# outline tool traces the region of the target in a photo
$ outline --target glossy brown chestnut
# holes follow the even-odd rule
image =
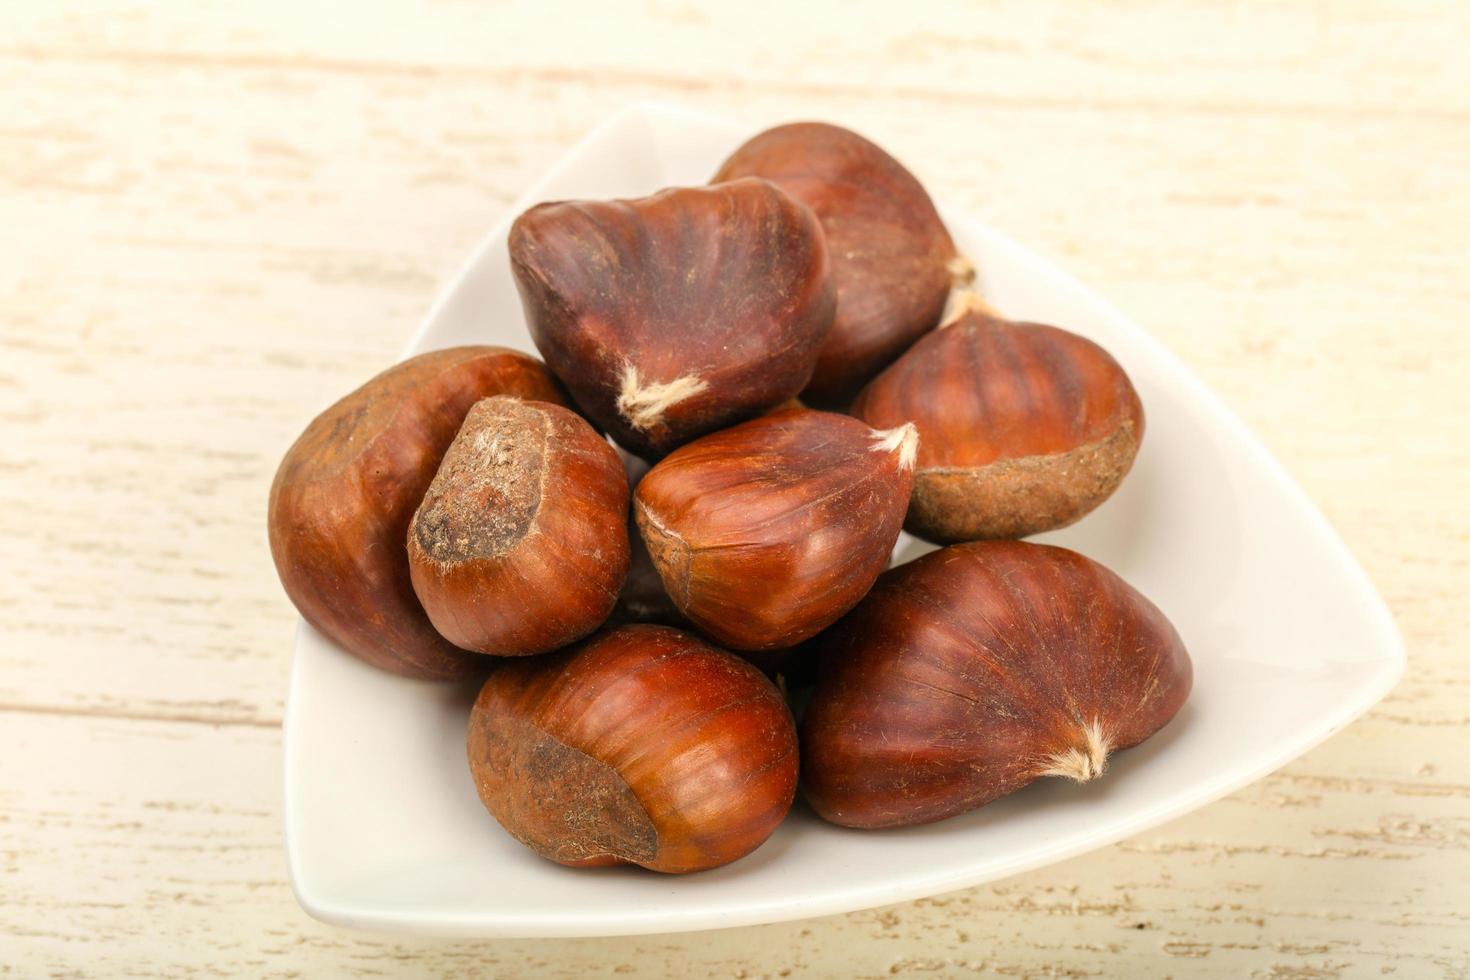
[[[633,863],[659,872],[684,873],[721,866],[748,854],[766,840],[790,809],[796,786],[798,756],[794,723],[776,688],[753,666],[678,630],[654,626],[625,626],[600,633],[569,651],[505,665],[490,676],[472,710],[468,736],[469,765],[482,801],[506,830],[541,856],[565,865],[586,867]]]
[[[354,655],[381,668],[412,677],[449,679],[466,673],[478,659],[454,647],[434,630],[413,592],[404,542],[411,518],[467,412],[482,397],[504,394],[566,404],[566,396],[539,360],[516,351],[480,346],[447,349],[416,356],[383,372],[317,416],[287,452],[274,478],[268,508],[268,530],[273,559],[286,592],[308,623]]]
[[[1097,506],[1116,489],[1132,465],[1144,431],[1143,407],[1126,373],[1108,353],[1093,342],[1052,326],[1008,321],[985,312],[971,311],[923,338],[867,386],[852,405],[852,413],[875,427],[913,421],[921,435],[914,486],[906,527],[912,533],[939,542],[1027,536],[1073,523]]]
[[[901,526],[911,486],[916,435],[912,425],[879,432],[847,416],[794,408],[767,415],[692,442],[659,462],[641,481],[634,496],[634,517],[668,594],[681,612],[718,642],[743,650],[789,647],[819,632],[853,606],[887,565]]]
[[[549,652],[585,636],[607,621],[629,568],[629,548],[626,519],[629,498],[627,482],[615,450],[578,415],[557,405],[499,396],[482,401],[470,411],[411,522],[406,540],[413,587],[436,630],[460,647],[493,655],[518,656]]]
[[[685,628],[692,625],[670,598],[638,530],[630,509],[629,526],[631,559],[629,572],[611,619],[615,623],[650,623]],[[765,652],[767,657],[751,651],[742,651],[739,655],[754,663],[771,677],[778,672],[773,665],[784,664],[796,657],[794,649],[784,648]],[[642,458],[623,453],[623,461],[631,489],[635,489],[651,465]],[[808,410],[797,399],[790,399],[766,414]]]
[[[535,344],[584,410],[630,452],[654,459],[689,439],[751,417],[796,395],[809,379],[819,349],[831,326],[835,302],[822,231],[809,210],[764,180],[741,180],[712,187],[668,190],[639,200],[542,204],[519,216],[509,235],[512,266]]]
[[[737,149],[715,175],[716,182],[744,177],[765,177],[811,208],[824,228],[838,300],[835,324],[821,351],[805,397],[819,407],[841,407],[869,379],[939,321],[952,283],[966,283],[973,274],[967,262],[957,257],[952,240],[924,188],[912,174],[881,148],[848,129],[822,123],[797,123],[766,130]]]
[[[928,823],[966,812],[1050,774],[1085,781],[1103,774],[1109,753],[1141,743],[1175,716],[1191,689],[1192,665],[1176,630],[1152,603],[1103,566],[1067,549],[1021,542],[999,541],[954,545],[884,573],[865,601],[823,637],[818,684],[804,715],[801,740],[804,791],[821,817],[846,827],[879,828]]]

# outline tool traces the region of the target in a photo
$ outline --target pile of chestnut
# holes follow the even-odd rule
[[[722,866],[758,848],[790,810],[798,785],[820,817],[845,827],[882,828],[934,822],[978,807],[1047,774],[1087,781],[1103,773],[1110,753],[1139,743],[1172,719],[1189,693],[1192,665],[1176,632],[1155,606],[1106,568],[1070,550],[1014,540],[1074,522],[1109,496],[1129,471],[1144,430],[1142,406],[1126,373],[1099,345],[1055,327],[1007,320],[985,304],[924,188],[898,161],[859,135],[827,124],[792,124],[763,132],[736,150],[707,186],[671,189],[637,200],[542,203],[518,217],[509,237],[512,270],[540,359],[500,347],[461,347],[419,355],[379,375],[316,418],[287,453],[271,491],[268,533],[283,586],[306,620],[354,656],[404,676],[451,680],[488,673],[469,720],[468,765],[485,806],[512,835],[542,856],[573,867],[631,863],[670,873]],[[888,569],[900,528],[946,547]],[[804,708],[799,734],[787,696]]]

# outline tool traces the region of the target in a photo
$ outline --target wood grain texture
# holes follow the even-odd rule
[[[325,6],[269,0],[227,13],[192,3],[7,4],[0,19],[0,570],[0,975],[518,975],[855,976],[988,975],[1470,976],[1470,603],[1470,329],[1470,8],[1453,0],[1169,3],[1141,0],[811,5],[575,4],[550,22],[539,4],[436,2]],[[760,123],[821,117],[859,128],[911,164],[934,193],[1058,259],[1149,328],[1227,399],[1320,503],[1385,594],[1410,644],[1410,674],[1365,720],[1279,773],[1187,818],[1100,852],[990,886],[874,912],[711,934],[636,939],[445,944],[360,937],[309,921],[290,898],[279,841],[279,731],[293,613],[275,581],[262,528],[266,493],[278,457],[314,412],[394,358],[444,278],[520,189],[600,117],[636,98],[667,98]]]

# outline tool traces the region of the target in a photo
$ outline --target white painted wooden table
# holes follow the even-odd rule
[[[906,4],[578,4],[552,15],[539,3],[251,4],[229,14],[182,2],[11,3],[0,8],[0,870],[0,975],[581,975],[782,976],[1001,975],[1470,976],[1470,80],[1470,8],[1456,0]],[[446,943],[355,936],[308,920],[291,899],[281,854],[279,730],[293,613],[273,577],[262,523],[276,458],[315,410],[393,359],[442,281],[511,197],[578,135],[615,107],[639,98],[667,98],[764,124],[803,116],[862,129],[908,161],[933,190],[1064,263],[1156,333],[1226,397],[1318,500],[1386,594],[1410,645],[1410,674],[1386,703],[1332,741],[1257,785],[1134,841],[995,885],[873,912],[716,934],[607,940]]]

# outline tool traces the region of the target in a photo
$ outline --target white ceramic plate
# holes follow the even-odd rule
[[[1108,777],[1085,786],[1049,779],[967,815],[922,828],[876,832],[848,831],[822,823],[800,804],[767,844],[733,866],[674,878],[630,868],[578,872],[543,861],[506,835],[480,805],[467,771],[463,731],[474,691],[399,679],[364,666],[303,625],[297,634],[285,725],[285,824],[290,875],[300,903],[314,917],[355,928],[461,936],[574,936],[672,932],[786,920],[878,906],[974,885],[1088,851],[1195,809],[1283,765],[1341,728],[1388,692],[1403,672],[1406,654],[1385,605],[1325,519],[1250,433],[1180,362],[1110,305],[1049,263],[959,213],[943,210],[958,245],[977,262],[986,296],[1006,314],[1060,325],[1103,343],[1129,371],[1146,406],[1148,429],[1136,466],[1116,496],[1074,527],[1046,536],[1103,562],[1153,599],[1177,625],[1195,661],[1193,697],[1173,723],[1144,745],[1114,757]],[[753,129],[663,106],[635,106],[593,131],[509,210],[431,311],[407,353],[464,343],[494,343],[532,350],[509,269],[505,237],[513,217],[532,203],[551,199],[641,196],[668,185],[702,183]],[[904,560],[928,549],[904,535],[897,549]]]

